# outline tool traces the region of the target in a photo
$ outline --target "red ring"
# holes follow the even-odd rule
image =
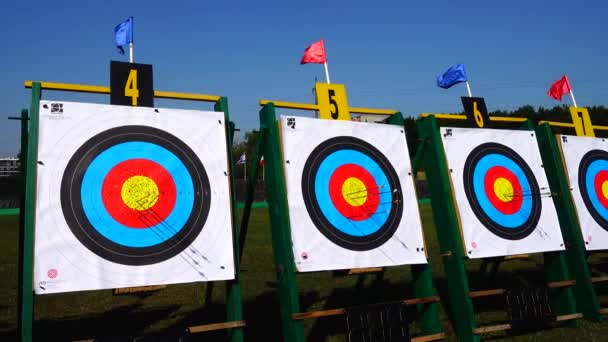
[[[122,162],[113,167],[108,173],[103,181],[102,190],[102,199],[105,207],[111,217],[120,223],[130,228],[148,228],[156,225],[165,220],[173,210],[176,200],[176,187],[172,177],[164,167],[157,163],[146,159],[131,159]],[[140,211],[132,209],[125,204],[121,195],[122,186],[129,178],[134,176],[144,176],[153,180],[158,187],[159,193],[159,197],[154,205],[149,209]]]
[[[524,194],[522,192],[521,184],[514,173],[508,169],[502,166],[494,166],[489,168],[484,177],[484,188],[488,198],[491,203],[497,210],[506,215],[510,215],[515,213],[520,210],[523,202],[523,198]],[[513,187],[513,196],[511,202],[504,202],[494,193],[494,183],[499,178],[504,178],[510,182]]]
[[[373,177],[367,170],[356,164],[344,164],[336,169],[330,178],[329,185],[329,191],[330,197],[334,205],[338,212],[348,219],[356,221],[362,221],[367,219],[375,213],[378,208],[380,196],[378,186]],[[365,186],[367,190],[367,196],[364,203],[359,206],[353,206],[347,202],[342,193],[342,187],[345,181],[352,177],[359,179]]]
[[[595,175],[594,180],[594,186],[597,198],[602,205],[603,207],[608,209],[608,198],[605,197],[602,190],[602,184],[607,181],[608,181],[608,171],[604,170],[601,170]]]

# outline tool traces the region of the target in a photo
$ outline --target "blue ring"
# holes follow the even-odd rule
[[[375,233],[382,227],[389,217],[389,213],[392,207],[392,197],[389,182],[386,176],[378,164],[371,158],[365,154],[355,150],[349,149],[343,149],[329,154],[321,163],[316,174],[315,181],[315,195],[322,213],[333,226],[338,230],[346,234],[359,237],[369,235]],[[358,165],[367,170],[372,176],[378,186],[386,186],[382,189],[379,189],[380,194],[379,205],[376,212],[366,220],[358,221],[351,220],[342,215],[335,207],[334,203],[332,202],[329,190],[329,182],[336,169],[341,166],[350,163]]]
[[[162,147],[151,143],[134,141],[118,144],[106,150],[100,154],[91,162],[84,175],[81,188],[82,208],[91,224],[101,235],[115,243],[130,247],[146,247],[156,245],[166,241],[180,231],[187,221],[192,210],[194,201],[194,188],[192,180],[184,164],[173,153]],[[110,216],[103,203],[102,194],[102,187],[105,177],[113,167],[122,162],[134,158],[141,159],[147,159],[155,162],[164,167],[174,180],[176,188],[176,202],[173,210],[167,218],[155,226],[146,228],[131,228],[120,223]]]
[[[505,228],[513,229],[522,225],[529,218],[532,211],[532,202],[531,187],[523,170],[513,160],[503,155],[494,153],[483,156],[476,165],[474,170],[473,185],[474,192],[480,206],[487,216]],[[521,208],[515,213],[508,215],[504,214],[495,208],[490,201],[485,190],[484,182],[486,174],[490,168],[497,166],[502,166],[514,173],[521,185],[523,198]]]
[[[585,175],[586,186],[589,199],[594,208],[597,212],[603,219],[608,221],[608,208],[604,207],[599,200],[597,192],[594,185],[595,178],[600,171],[604,171],[608,170],[608,161],[601,159],[597,159],[592,162],[588,165],[587,171]]]

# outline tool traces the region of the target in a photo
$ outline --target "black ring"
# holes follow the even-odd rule
[[[583,201],[589,212],[593,218],[598,224],[602,228],[608,232],[608,223],[600,214],[596,209],[591,202],[587,188],[585,179],[588,171],[588,169],[592,162],[599,160],[603,160],[608,161],[608,152],[601,150],[595,150],[588,151],[583,157],[579,165],[578,181],[581,194]]]
[[[69,228],[79,241],[86,247],[101,258],[120,264],[136,266],[154,264],[170,259],[192,244],[203,229],[209,213],[211,193],[209,180],[206,171],[196,154],[182,141],[176,137],[162,130],[146,126],[123,126],[110,129],[96,135],[84,143],[73,155],[67,165],[61,183],[61,204],[64,216]],[[194,201],[192,211],[183,227],[176,228],[168,227],[166,229],[178,231],[172,237],[157,245],[142,247],[131,247],[115,243],[99,233],[87,217],[83,209],[81,197],[81,188],[84,176],[89,166],[95,158],[108,149],[118,144],[133,141],[146,142],[161,146],[175,155],[185,166],[192,179],[194,192]],[[160,231],[155,231],[160,235],[167,234]]]

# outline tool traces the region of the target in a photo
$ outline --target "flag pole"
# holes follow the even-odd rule
[[[469,83],[468,81],[465,81],[467,92],[469,97],[472,97],[472,94]]]
[[[324,65],[326,78],[326,82],[329,84],[331,83],[330,80],[329,76],[328,65],[326,61],[325,60]]]
[[[246,159],[244,163],[243,162],[244,166],[244,180],[247,180],[246,164]]]
[[[129,55],[130,63],[133,63],[133,54],[134,56],[133,49],[133,39],[134,33],[133,35],[134,27],[134,20],[133,16],[130,17],[131,23],[130,37],[129,50]]]

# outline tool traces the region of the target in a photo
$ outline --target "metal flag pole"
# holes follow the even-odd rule
[[[570,93],[569,91],[574,107],[578,107],[577,103],[575,99],[571,85],[569,85],[570,87]]]
[[[326,61],[324,63],[326,79],[327,83],[329,84],[331,83],[330,80],[328,68],[328,65]]]
[[[130,17],[131,23],[130,37],[129,48],[129,55],[130,63],[133,63],[133,54],[134,56],[133,49],[133,42],[134,20],[132,16]]]
[[[472,94],[468,80],[466,81],[465,82],[465,83],[467,91],[469,97],[472,97]]]

